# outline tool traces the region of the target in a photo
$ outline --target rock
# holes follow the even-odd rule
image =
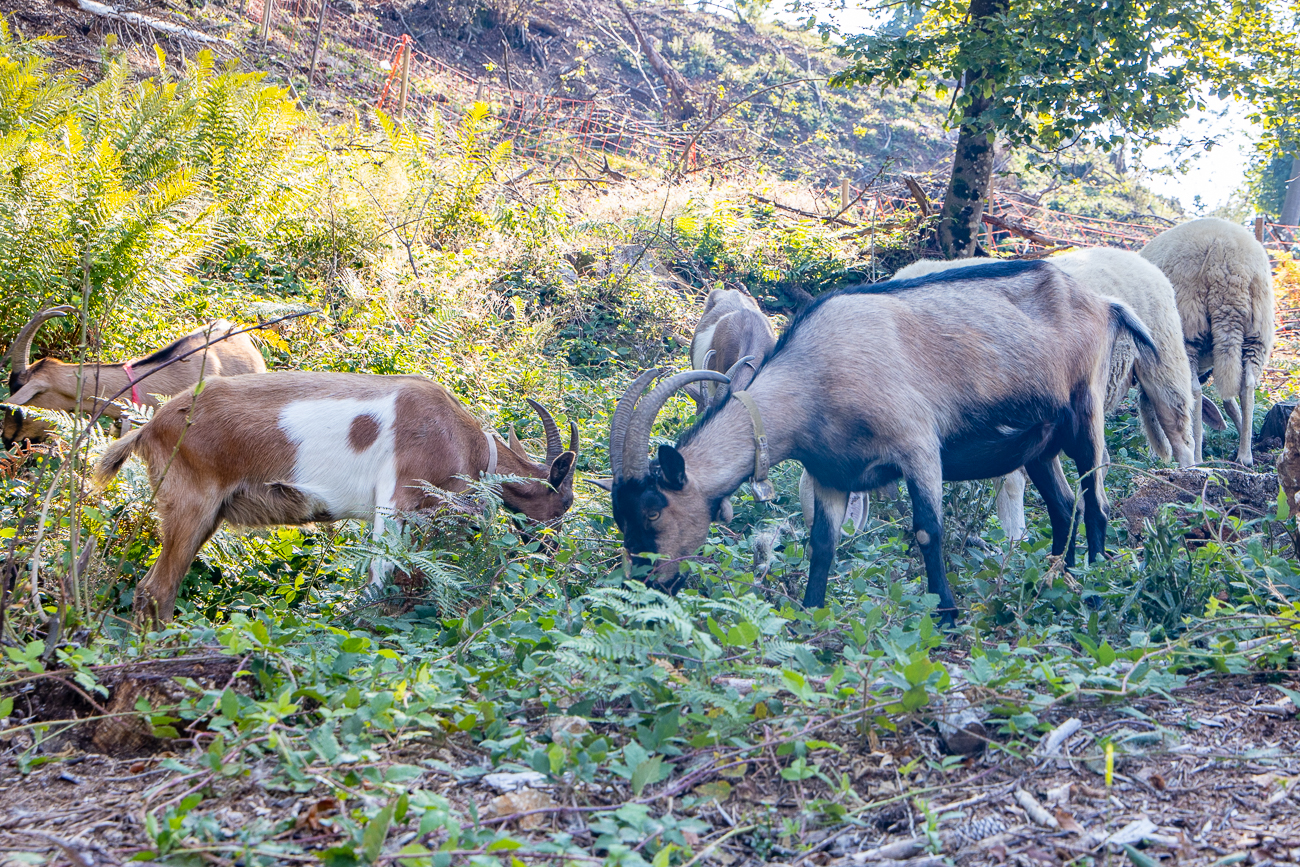
[[[1284,440],[1288,421],[1297,403],[1278,403],[1271,407],[1267,413],[1261,427],[1258,439],[1262,442],[1267,439]]]
[[[651,253],[644,245],[638,244],[619,245],[612,250],[609,261],[610,273],[622,274],[634,266],[646,274],[663,283],[672,285],[678,283],[678,278]]]
[[[522,789],[541,786],[546,784],[546,776],[536,771],[515,772],[501,772],[484,775],[480,780],[483,784],[502,792],[512,792]]]
[[[549,727],[553,739],[561,735],[579,736],[592,730],[588,719],[576,716],[560,716],[552,719]]]
[[[1300,525],[1295,522],[1295,515],[1300,512],[1300,414],[1290,415],[1285,432],[1285,443],[1277,462],[1277,474],[1281,487],[1285,494],[1292,520],[1291,528],[1293,544],[1297,552],[1300,552],[1300,534],[1295,528]]]
[[[495,797],[490,803],[493,816],[500,817],[537,810],[542,810],[556,806],[549,793],[535,789],[524,789],[519,791]],[[517,827],[522,830],[533,830],[541,827],[548,819],[548,813],[535,813],[531,815],[523,816],[517,820]]]
[[[1161,506],[1171,503],[1193,504],[1198,496],[1204,495],[1206,503],[1218,510],[1247,520],[1275,512],[1279,477],[1273,473],[1256,473],[1242,470],[1219,468],[1190,468],[1186,469],[1159,469],[1141,479],[1132,495],[1123,501],[1119,510],[1126,520],[1130,536],[1139,540],[1145,535],[1145,520],[1154,520]]]
[[[988,740],[988,733],[983,724],[984,713],[978,708],[971,705],[964,695],[957,693],[945,699],[940,716],[935,717],[940,735],[949,753],[956,755],[973,755],[983,750]]]

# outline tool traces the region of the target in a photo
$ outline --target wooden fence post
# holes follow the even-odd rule
[[[1265,235],[1265,214],[1256,214],[1254,222],[1254,230],[1256,238],[1262,245],[1264,243]]]
[[[329,0],[320,0],[321,6],[315,34],[308,75],[307,87],[309,91],[312,86],[322,42],[323,31]]]
[[[268,43],[269,31],[272,15],[274,0],[263,0],[263,9],[261,23],[260,41],[264,47]]]
[[[405,46],[402,57],[402,67],[397,116],[399,121],[404,120],[404,113],[408,97],[410,68],[413,43],[408,41]]]
[[[849,208],[850,200],[850,183],[849,178],[845,177],[841,179],[841,213],[845,212]]]

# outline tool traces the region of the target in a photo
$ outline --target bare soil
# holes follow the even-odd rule
[[[688,811],[713,826],[693,847],[711,862],[733,867],[754,864],[909,864],[915,867],[943,863],[925,850],[926,809],[935,819],[939,854],[963,865],[1058,865],[1093,857],[1099,863],[1126,863],[1119,841],[1126,839],[1146,857],[1172,864],[1300,863],[1300,727],[1293,706],[1260,677],[1212,675],[1171,697],[1057,708],[1044,720],[1055,726],[1074,716],[1082,725],[1062,750],[1071,759],[1021,759],[992,747],[942,771],[942,744],[933,728],[921,720],[871,744],[849,729],[830,737],[843,751],[821,750],[816,759],[831,779],[848,774],[853,790],[845,801],[852,823],[819,827],[797,818],[810,800],[830,795],[822,782],[785,782],[777,756],[756,760],[720,803],[708,800]],[[190,742],[174,740],[147,758],[111,758],[69,741],[27,776],[18,771],[18,754],[31,745],[27,734],[0,732],[0,866],[18,852],[45,853],[57,864],[78,856],[86,865],[120,862],[151,846],[142,826],[144,814],[180,800],[192,782],[157,765],[170,754],[184,759]],[[301,795],[261,789],[254,774],[211,784],[200,810],[231,831],[251,817],[297,819],[281,839],[319,852],[341,841],[329,819],[341,807],[324,785]],[[468,815],[471,799],[484,818],[513,804],[469,774],[446,772],[487,764],[469,742],[435,740],[393,749],[383,760],[440,765],[409,785],[439,792]],[[519,835],[540,841],[561,830],[590,845],[589,807],[616,807],[631,794],[578,788],[561,792],[545,788],[517,801],[556,807],[551,814],[502,819]],[[1106,784],[1098,737],[1120,742],[1111,787]],[[651,802],[652,812],[681,811],[680,795]],[[805,822],[792,834],[782,818]],[[702,775],[699,786],[723,779]],[[1026,795],[1042,813],[1024,807]],[[1046,814],[1057,827],[1040,824]],[[410,835],[395,827],[393,838]]]

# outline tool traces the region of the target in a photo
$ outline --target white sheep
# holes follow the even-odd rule
[[[1225,408],[1240,432],[1236,461],[1249,467],[1253,462],[1251,447],[1254,395],[1261,373],[1271,354],[1275,336],[1274,303],[1270,262],[1266,251],[1247,228],[1215,217],[1190,221],[1161,233],[1144,247],[1140,255],[1160,268],[1173,284],[1197,400],[1201,395],[1199,375],[1212,372]],[[1203,430],[1199,413],[1194,420],[1195,459],[1203,460]]]
[[[1193,415],[1199,421],[1198,402],[1193,399],[1196,380],[1184,363],[1183,335],[1173,288],[1163,273],[1136,253],[1110,248],[1092,248],[1054,256],[1049,261],[1092,292],[1124,301],[1135,311],[1149,331],[1159,352],[1159,360],[1151,363],[1138,356],[1131,337],[1124,333],[1117,338],[1112,352],[1106,391],[1105,413],[1113,413],[1135,380],[1139,387],[1139,413],[1151,451],[1163,460],[1174,458],[1183,467],[1194,462]],[[1026,532],[1023,501],[1026,480],[1020,470],[1004,478],[997,497],[998,518],[1008,538],[1022,538]],[[967,259],[951,261],[923,260],[901,269],[893,279],[905,279],[939,271],[987,263],[988,259]]]

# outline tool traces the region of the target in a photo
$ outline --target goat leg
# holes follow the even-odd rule
[[[1026,463],[1024,469],[1045,502],[1052,528],[1052,554],[1057,557],[1065,553],[1067,565],[1074,566],[1074,540],[1072,534],[1072,523],[1075,507],[1075,500],[1067,482],[1058,455],[1049,458],[1040,458]]]
[[[927,591],[939,597],[938,613],[944,626],[955,626],[957,609],[946,574],[942,551],[942,473],[937,466],[929,473],[907,472],[905,476],[912,504],[914,532],[922,553],[927,575]]]

